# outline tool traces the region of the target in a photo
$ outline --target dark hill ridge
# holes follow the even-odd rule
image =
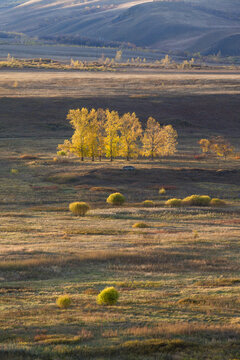
[[[32,0],[28,1],[14,0],[3,0],[0,6],[0,31],[12,31],[24,33],[30,36],[57,38],[64,36],[69,39],[79,37],[104,41],[129,42],[138,46],[156,48],[166,51],[184,51],[210,53],[219,53],[230,55],[240,55],[240,50],[237,39],[235,47],[236,34],[240,34],[240,1],[236,0],[180,0],[162,1],[140,0],[136,1],[116,0],[91,0],[87,1],[79,0]],[[231,45],[227,46],[229,40]]]

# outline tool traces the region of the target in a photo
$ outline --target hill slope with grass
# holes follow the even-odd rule
[[[239,20],[240,10],[240,1],[232,0],[227,1],[221,0],[209,2],[205,0],[164,1],[138,0],[134,1],[118,0],[91,0],[87,1],[79,0],[72,1],[68,0],[32,0],[28,1],[18,0],[4,0],[0,6],[0,31],[20,32],[32,37],[45,38],[59,41],[76,42],[78,38],[80,43],[82,38],[109,43],[130,43],[134,46],[158,48],[167,51],[175,50],[192,52],[196,51],[214,53],[217,42],[221,42],[230,37],[240,34],[240,24]],[[230,51],[230,55],[238,53],[233,43]]]

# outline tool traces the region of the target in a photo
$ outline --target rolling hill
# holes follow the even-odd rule
[[[2,0],[0,7],[0,31],[9,32],[20,32],[32,37],[45,38],[72,43],[76,43],[76,39],[86,38],[96,42],[109,43],[130,43],[135,46],[155,48],[165,51],[178,51],[201,52],[207,54],[219,52],[231,55],[240,55],[239,41],[235,44],[234,39],[238,39],[240,35],[240,2],[236,0],[214,0],[210,1],[204,0],[177,0],[163,1],[141,0],[137,1],[115,0],[20,0]],[[229,40],[232,46],[227,46]]]

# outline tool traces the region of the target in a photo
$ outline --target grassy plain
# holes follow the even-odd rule
[[[1,135],[0,150],[0,236],[1,242],[0,267],[0,359],[47,359],[51,360],[88,359],[202,359],[231,360],[240,358],[240,293],[240,264],[239,260],[240,210],[239,159],[223,160],[197,160],[194,156],[198,151],[196,143],[200,136],[219,133],[227,135],[239,151],[238,131],[239,127],[239,75],[230,73],[190,73],[80,74],[30,72],[0,72]],[[174,123],[179,132],[179,152],[173,157],[152,162],[142,159],[129,162],[137,168],[133,173],[123,171],[124,160],[82,163],[76,158],[54,161],[56,145],[72,134],[65,119],[68,108],[83,106],[116,108],[121,113],[135,110],[143,122],[150,114],[167,123]],[[172,197],[184,197],[195,192],[225,199],[228,205],[219,209],[214,207],[169,209],[164,206],[165,200]],[[116,306],[105,307],[96,304],[96,294],[106,286],[114,286],[119,290],[120,298]],[[75,217],[68,212],[68,204],[73,201],[88,201],[92,209],[85,218]],[[120,207],[111,207],[105,203],[108,194],[120,190],[126,197],[127,203]],[[68,293],[73,299],[72,306],[66,310],[59,310],[55,304],[57,296]],[[155,207],[146,208],[140,203],[147,199],[155,201]],[[147,223],[149,228],[133,228],[134,223],[142,221]],[[166,194],[159,196],[158,191],[163,185],[168,189]]]

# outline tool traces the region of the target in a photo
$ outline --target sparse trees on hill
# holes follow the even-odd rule
[[[85,157],[90,157],[93,162],[97,156],[101,160],[104,155],[112,161],[116,157],[120,156],[125,157],[127,161],[142,154],[143,156],[150,157],[152,160],[157,157],[171,155],[176,152],[177,138],[177,133],[171,125],[161,126],[154,118],[150,117],[147,122],[147,126],[144,132],[138,118],[135,113],[126,113],[120,118],[117,111],[112,111],[100,109],[91,109],[81,108],[83,109],[70,110],[67,117],[74,130],[71,140],[65,140],[63,144],[59,145],[58,148],[66,153],[72,153],[80,157],[83,162]]]
[[[217,156],[226,158],[234,153],[234,148],[224,137],[220,136],[214,136],[216,137],[212,137],[209,139],[202,139],[198,142],[201,148],[203,153],[208,154],[212,154]]]

